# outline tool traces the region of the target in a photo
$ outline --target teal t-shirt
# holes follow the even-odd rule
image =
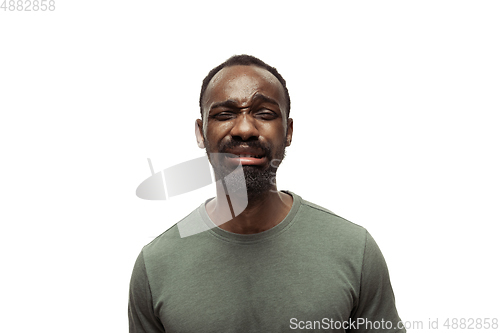
[[[216,226],[209,218],[204,203],[186,217],[143,248],[136,261],[131,278],[129,301],[129,332],[217,332],[406,332],[398,326],[399,318],[385,260],[372,237],[364,228],[346,220],[326,209],[305,200],[293,192],[284,191],[293,196],[293,205],[286,218],[273,228],[260,233],[247,235],[228,232]],[[204,225],[205,231],[186,237],[180,238],[179,227],[181,223],[188,225]]]

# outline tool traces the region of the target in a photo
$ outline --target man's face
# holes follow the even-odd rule
[[[217,179],[226,177],[225,182],[237,181],[227,177],[240,162],[244,171],[248,196],[253,197],[263,192],[273,188],[275,172],[285,155],[285,147],[290,145],[293,129],[292,119],[286,119],[286,99],[284,90],[281,84],[275,76],[266,70],[255,66],[233,66],[224,68],[213,77],[206,90],[202,103],[205,121],[197,120],[198,132],[197,136],[198,142],[203,141],[207,153],[221,153],[217,159],[210,159]]]

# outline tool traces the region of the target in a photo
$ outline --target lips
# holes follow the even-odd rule
[[[244,148],[241,148],[237,149],[233,149],[226,152],[241,157],[261,158],[265,156],[265,155],[262,151],[257,149]]]
[[[263,157],[265,155],[254,155],[242,154],[238,154],[230,153],[236,155],[241,158],[244,157],[259,158]]]
[[[237,155],[234,157],[227,156],[227,160],[232,164],[237,165],[239,164],[244,165],[252,165],[256,166],[260,165],[264,165],[266,161],[265,154],[262,150],[257,149],[247,148],[239,147],[241,148],[233,149],[227,151],[228,154]]]

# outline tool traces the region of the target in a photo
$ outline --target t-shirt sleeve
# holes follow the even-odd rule
[[[129,328],[129,333],[166,333],[159,318],[154,314],[152,298],[151,292],[146,270],[143,252],[141,251],[134,266],[130,283],[129,298],[128,308]]]
[[[361,273],[359,297],[357,306],[353,310],[351,314],[351,320],[357,322],[356,329],[349,332],[393,332],[402,333],[406,332],[405,328],[401,326],[400,319],[395,304],[395,299],[390,280],[388,269],[384,258],[378,246],[372,236],[367,232]]]

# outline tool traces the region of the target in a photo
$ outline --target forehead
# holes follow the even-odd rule
[[[225,67],[214,76],[207,87],[204,98],[204,108],[208,107],[213,103],[232,99],[239,103],[244,103],[250,100],[255,93],[261,93],[276,100],[280,105],[281,110],[284,112],[285,108],[285,95],[283,87],[277,78],[271,73],[265,69],[254,66],[249,66],[237,65],[235,66]]]

